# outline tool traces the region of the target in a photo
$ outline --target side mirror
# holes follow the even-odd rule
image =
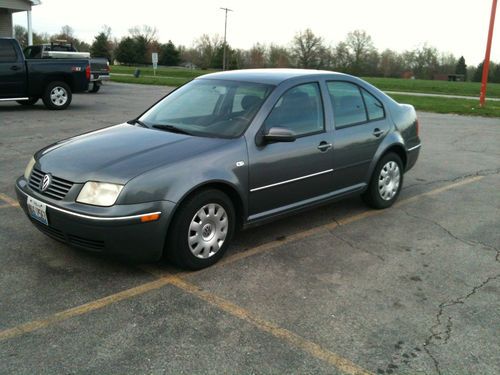
[[[266,143],[277,142],[293,142],[296,140],[296,136],[294,132],[288,129],[280,127],[272,127],[262,136],[263,140]]]

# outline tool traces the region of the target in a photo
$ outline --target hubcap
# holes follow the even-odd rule
[[[381,198],[387,201],[392,199],[398,191],[400,183],[400,171],[399,167],[397,163],[393,161],[390,161],[384,165],[380,172],[379,179],[378,187]]]
[[[52,103],[58,106],[62,106],[63,105],[67,102],[68,98],[66,90],[62,87],[56,86],[51,90],[50,97]]]
[[[223,244],[227,235],[228,225],[228,220],[227,213],[221,205],[215,203],[211,203],[204,206],[197,211],[190,223],[188,237],[188,242],[190,250],[194,256],[202,259],[206,259],[211,257],[219,251]]]

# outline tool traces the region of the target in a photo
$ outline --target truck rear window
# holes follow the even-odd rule
[[[16,62],[17,60],[17,55],[12,42],[8,40],[1,40],[0,38],[0,62]]]

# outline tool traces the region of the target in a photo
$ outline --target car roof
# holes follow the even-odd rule
[[[268,84],[277,85],[289,79],[305,77],[318,78],[332,78],[336,76],[345,76],[345,74],[330,71],[306,69],[291,69],[269,68],[267,69],[249,69],[220,72],[203,75],[196,79],[216,79],[238,81]]]

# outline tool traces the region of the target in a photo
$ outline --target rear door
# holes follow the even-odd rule
[[[16,98],[25,96],[26,92],[26,76],[24,60],[15,47],[13,40],[7,39],[0,39],[0,98]]]
[[[333,163],[334,173],[334,189],[336,190],[350,187],[367,182],[370,164],[380,144],[389,131],[390,127],[383,104],[372,94],[354,83],[345,81],[328,81],[327,86],[333,111],[335,128],[334,137],[334,159]]]
[[[304,203],[308,200],[330,193],[332,189],[332,143],[330,128],[325,126],[323,102],[318,82],[298,84],[290,89],[279,98],[262,126],[265,132],[272,127],[286,128],[293,131],[298,138],[293,142],[278,142],[258,146],[253,139],[248,141],[248,148],[250,165],[249,174],[249,208],[250,220],[271,215]]]

